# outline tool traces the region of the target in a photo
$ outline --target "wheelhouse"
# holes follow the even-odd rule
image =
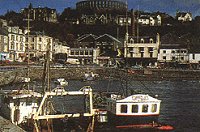
[[[108,103],[108,111],[109,111],[117,115],[122,115],[127,116],[125,115],[134,116],[146,116],[159,115],[160,111],[160,105],[161,101],[148,95],[140,94],[136,94],[138,95],[133,95],[126,98],[122,99],[122,97],[117,95],[112,95],[110,99],[107,103]]]

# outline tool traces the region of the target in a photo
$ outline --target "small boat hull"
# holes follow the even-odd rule
[[[116,115],[110,112],[108,112],[108,120],[109,124],[116,126],[128,125],[139,124],[146,124],[156,122],[158,122],[158,116],[160,115],[147,115],[149,116],[145,115],[146,116],[142,115],[133,116],[129,115]]]

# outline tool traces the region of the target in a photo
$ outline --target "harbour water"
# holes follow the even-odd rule
[[[200,107],[200,95],[199,97],[200,89],[200,81],[188,81],[182,80],[184,81],[131,81],[127,82],[126,88],[130,91],[139,91],[143,93],[146,93],[152,96],[158,95],[158,99],[162,100],[161,105],[161,111],[159,119],[159,123],[170,125],[175,128],[174,132],[200,132],[200,111],[199,113]],[[94,92],[120,92],[124,91],[125,86],[120,81],[114,80],[104,80],[84,82],[76,80],[69,80],[69,85],[64,89],[69,90],[78,90],[86,85],[91,86]],[[57,102],[62,103],[61,105],[64,111],[68,108],[64,107],[71,102],[70,107],[74,104],[78,104],[74,98]],[[9,86],[5,88],[7,89],[14,88],[14,86]],[[138,132],[144,131],[142,130],[138,130]],[[125,131],[123,130],[116,130],[119,131]],[[128,131],[133,131],[129,129]],[[107,131],[112,131],[111,129]]]

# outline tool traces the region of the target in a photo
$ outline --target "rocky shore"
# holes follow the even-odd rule
[[[190,70],[170,69],[130,69],[106,68],[101,67],[95,68],[94,68],[72,67],[74,68],[52,68],[50,71],[50,78],[53,79],[62,77],[68,80],[73,79],[78,80],[82,80],[84,76],[85,73],[92,72],[98,74],[99,74],[99,79],[106,79],[110,78],[117,79],[125,80],[123,79],[140,80],[150,81],[153,80],[200,80],[200,70]],[[1,72],[0,77],[0,85],[5,85],[11,83],[20,82],[22,77],[26,77],[27,72],[26,69],[20,68],[19,69],[8,71]],[[43,70],[44,69],[40,68],[31,67],[30,70],[30,78],[33,80],[41,80],[43,75]]]

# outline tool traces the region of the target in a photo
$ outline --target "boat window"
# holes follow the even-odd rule
[[[132,105],[132,113],[138,113],[138,105]]]
[[[27,98],[26,102],[26,106],[30,106],[32,103],[32,99],[28,98]]]
[[[157,104],[152,104],[151,112],[156,112],[157,110]]]
[[[19,106],[20,104],[20,103],[19,99],[15,99],[17,100],[14,100],[14,106]]]
[[[148,112],[148,104],[144,104],[142,107],[142,112],[146,112],[144,113]]]
[[[121,105],[121,113],[127,113],[127,105]]]

